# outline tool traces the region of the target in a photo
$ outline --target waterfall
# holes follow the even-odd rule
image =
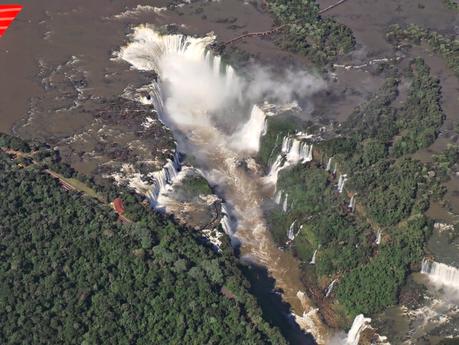
[[[313,146],[312,144],[309,146],[307,146],[308,151],[307,151],[308,153],[306,159],[303,160],[303,162],[309,162],[313,160]]]
[[[230,214],[228,210],[227,205],[224,203],[221,204],[221,208],[222,218],[220,224],[221,224],[224,231],[227,235],[232,235],[234,231],[233,232],[233,227],[230,218]]]
[[[331,156],[328,160],[327,165],[325,170],[328,172],[332,171],[331,170],[332,158]]]
[[[296,221],[295,219],[290,226],[288,230],[287,236],[290,241],[293,241],[295,237],[294,230],[295,225]]]
[[[341,193],[342,193],[344,189],[345,184],[347,180],[347,175],[345,174],[340,174],[337,188],[340,194]]]
[[[294,234],[295,237],[298,236],[298,235],[301,231],[302,230],[304,225],[301,225],[295,235]]]
[[[243,125],[241,129],[236,132],[231,139],[231,143],[232,147],[242,152],[254,153],[258,152],[260,143],[260,139],[263,134],[266,130],[267,126],[266,116],[264,112],[256,105],[254,105],[251,112],[249,120]]]
[[[346,345],[358,345],[359,343],[361,333],[366,329],[370,327],[371,318],[365,318],[363,314],[359,314],[361,315],[356,316],[354,320],[351,328],[348,333],[346,341]]]
[[[337,281],[337,279],[336,279],[332,281],[329,285],[326,290],[325,296],[327,299],[331,293]]]
[[[274,162],[271,167],[268,174],[264,179],[265,183],[274,184],[274,186],[277,182],[279,172],[284,169],[291,166],[295,165],[299,163],[306,163],[312,161],[313,157],[313,144],[309,145],[306,141],[301,141],[294,137],[288,136],[283,138],[281,148],[281,154],[279,154]]]
[[[382,230],[380,229],[378,229],[375,243],[376,245],[380,245],[382,236]]]
[[[353,194],[348,205],[349,210],[352,212],[354,212],[355,208],[355,194]]]
[[[316,259],[317,249],[316,249],[313,254],[312,258],[310,262],[310,264],[314,265],[316,263]]]
[[[132,68],[143,71],[154,71],[157,76],[148,86],[149,96],[143,97],[140,101],[153,104],[161,119],[172,130],[182,153],[195,156],[196,166],[201,169],[204,176],[229,203],[222,205],[221,225],[225,232],[240,243],[241,257],[246,257],[267,268],[282,293],[282,298],[291,305],[293,311],[299,315],[310,308],[309,301],[300,304],[295,293],[303,287],[298,261],[289,253],[282,250],[273,242],[266,224],[262,207],[263,195],[259,181],[276,184],[279,171],[287,166],[312,159],[312,148],[303,140],[296,138],[283,142],[284,148],[276,159],[266,179],[258,180],[258,176],[241,167],[240,162],[249,158],[259,149],[261,135],[266,131],[265,115],[259,107],[255,106],[253,97],[262,102],[262,96],[247,96],[251,81],[241,81],[232,68],[223,64],[220,57],[213,55],[206,47],[216,39],[213,35],[202,37],[191,37],[177,34],[161,35],[150,26],[135,27],[128,44],[117,53],[117,58],[129,62]],[[167,187],[176,172],[175,161],[171,162],[156,178],[154,195],[161,195],[161,190]],[[322,331],[321,319],[312,315],[308,327],[315,335]],[[288,196],[285,192],[282,208],[286,213],[288,205]],[[295,89],[291,96],[308,93]],[[250,114],[244,113],[248,106],[252,106]],[[280,79],[280,85],[287,84]],[[286,90],[292,85],[285,85]],[[247,119],[241,119],[245,114]],[[238,123],[243,125],[232,126]]]
[[[278,191],[277,191],[274,198],[274,202],[278,205],[281,203],[282,197],[282,190]]]
[[[421,274],[422,273],[426,274],[432,282],[442,285],[454,288],[455,289],[459,289],[459,269],[445,264],[432,261],[428,259],[424,259],[422,262]]]
[[[276,159],[272,165],[267,175],[264,179],[265,183],[276,185],[277,183],[278,175],[280,171],[283,167],[284,161],[284,159],[282,155],[278,155]]]
[[[180,164],[179,157],[178,153],[175,153],[173,160],[168,159],[168,161],[162,170],[153,173],[149,175],[153,180],[151,190],[149,194],[150,201],[154,207],[158,205],[158,199],[160,196],[162,194],[170,188],[180,169]]]
[[[292,137],[284,137],[282,144],[281,152],[286,156],[286,159],[290,166],[299,163],[304,163],[308,162],[312,160],[312,145],[310,145],[306,142],[302,141]]]
[[[337,164],[335,163],[333,171],[333,175],[336,175],[337,169]]]
[[[284,213],[286,213],[288,209],[288,193],[286,193],[285,198],[284,200],[282,209]]]

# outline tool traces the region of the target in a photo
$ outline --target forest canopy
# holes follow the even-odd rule
[[[0,151],[0,216],[2,220],[0,233],[0,344],[7,344],[250,344],[285,344],[283,337],[264,320],[254,297],[248,293],[249,284],[242,275],[233,256],[224,252],[219,254],[212,251],[197,234],[155,214],[131,198],[121,195],[126,201],[127,216],[135,218],[137,222],[125,223],[117,222],[117,215],[107,206],[88,196],[64,190],[55,179],[46,174],[39,161],[24,167],[14,155]],[[11,145],[21,149],[21,144],[11,140]]]

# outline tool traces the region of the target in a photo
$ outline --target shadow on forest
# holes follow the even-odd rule
[[[258,303],[262,309],[264,319],[268,321],[273,326],[279,328],[282,334],[291,345],[314,345],[316,344],[312,336],[303,332],[293,320],[291,316],[290,306],[282,300],[281,295],[275,292],[275,280],[269,276],[266,268],[252,263],[243,263],[240,268],[244,275],[249,281],[251,285],[249,290],[256,298]]]

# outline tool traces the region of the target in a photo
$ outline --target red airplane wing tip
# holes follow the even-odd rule
[[[5,32],[14,20],[21,10],[22,10],[23,6],[18,4],[8,4],[4,5],[0,5],[0,37],[2,37]]]

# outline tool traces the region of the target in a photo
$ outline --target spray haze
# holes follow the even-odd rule
[[[173,131],[181,152],[195,157],[197,167],[225,200],[225,213],[231,213],[226,217],[224,226],[234,242],[241,242],[241,254],[267,267],[279,288],[283,290],[283,297],[291,305],[294,312],[299,315],[309,312],[306,299],[300,301],[296,294],[303,288],[298,262],[289,254],[279,249],[272,240],[267,229],[261,205],[266,196],[263,180],[258,174],[254,174],[241,166],[241,161],[249,162],[251,156],[257,155],[261,137],[266,131],[266,114],[258,104],[268,101],[283,104],[300,99],[307,102],[309,96],[325,86],[323,81],[303,71],[283,71],[275,73],[266,68],[254,66],[247,70],[245,77],[237,75],[232,67],[223,64],[219,56],[214,56],[206,47],[216,39],[211,35],[200,38],[178,35],[160,35],[151,26],[140,26],[135,29],[130,42],[118,52],[118,57],[130,63],[133,68],[144,71],[155,71],[159,76],[148,88],[150,92],[150,102],[155,106],[161,118]],[[322,326],[319,318],[313,313],[310,318],[311,322],[309,328],[317,337]],[[166,202],[173,203],[173,199]]]
[[[199,38],[180,35],[159,35],[152,26],[145,25],[136,28],[131,36],[132,42],[120,50],[118,56],[132,65],[136,69],[146,71],[154,71],[160,75],[162,88],[166,97],[165,104],[172,122],[196,124],[196,121],[205,125],[213,124],[220,127],[229,122],[235,125],[233,131],[243,128],[243,123],[250,120],[251,105],[264,101],[280,104],[287,104],[298,100],[307,101],[309,96],[325,87],[323,80],[303,70],[286,69],[281,71],[274,71],[270,68],[254,65],[246,69],[244,78],[237,75],[231,66],[224,65],[219,56],[214,56],[206,47],[216,39],[212,34]],[[240,141],[240,137],[231,135],[226,138],[229,142],[232,138]]]

